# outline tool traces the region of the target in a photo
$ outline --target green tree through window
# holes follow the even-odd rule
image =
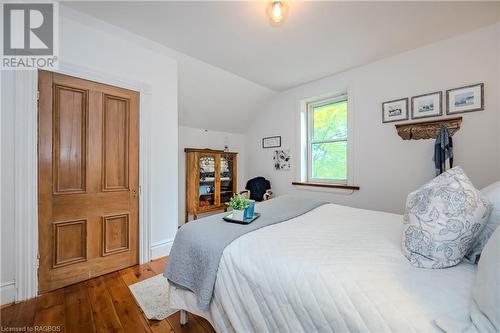
[[[320,102],[312,103],[308,106],[309,132],[309,140],[308,149],[310,150],[309,157],[309,177],[311,181],[318,181],[340,183],[347,183],[347,144],[348,122],[348,106],[346,97],[342,97]]]

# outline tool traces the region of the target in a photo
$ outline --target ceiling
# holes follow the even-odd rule
[[[276,92],[225,70],[211,65],[170,48],[159,48],[152,43],[137,37],[137,34],[125,31],[115,25],[111,26],[104,18],[93,17],[72,8],[66,1],[59,9],[61,15],[67,19],[74,20],[101,29],[106,33],[114,34],[121,38],[131,39],[131,41],[140,41],[141,46],[150,47],[177,61],[178,81],[178,107],[179,125],[197,128],[234,133],[244,133],[254,117],[254,112],[262,107]],[[115,5],[118,7],[124,3]]]
[[[235,1],[215,2],[71,2],[66,5],[169,47],[270,89],[280,91],[389,56],[488,25],[498,21],[499,4],[495,2],[308,2],[290,1],[288,15],[281,27],[272,27],[264,13],[268,2],[258,1]]]
[[[183,126],[235,133],[244,133],[254,117],[254,113],[259,109],[273,96],[275,92],[231,73],[189,57],[177,54],[172,56],[178,61],[178,90],[179,124]]]

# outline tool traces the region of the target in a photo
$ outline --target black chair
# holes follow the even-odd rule
[[[272,194],[270,181],[262,177],[255,177],[257,178],[250,179],[247,183],[245,187],[245,191],[240,192],[240,194],[244,194],[248,199],[254,200],[259,202],[261,201],[268,200]]]

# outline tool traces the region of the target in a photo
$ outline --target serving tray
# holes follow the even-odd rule
[[[223,220],[227,222],[242,224],[249,224],[261,216],[261,214],[255,212],[252,218],[246,218],[243,220],[235,220],[233,217],[233,213],[231,213],[228,215],[223,217]]]

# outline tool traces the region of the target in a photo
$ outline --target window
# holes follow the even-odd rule
[[[347,184],[348,174],[347,156],[348,152],[348,107],[347,94],[333,98],[325,99],[307,103],[307,182],[319,183]]]

